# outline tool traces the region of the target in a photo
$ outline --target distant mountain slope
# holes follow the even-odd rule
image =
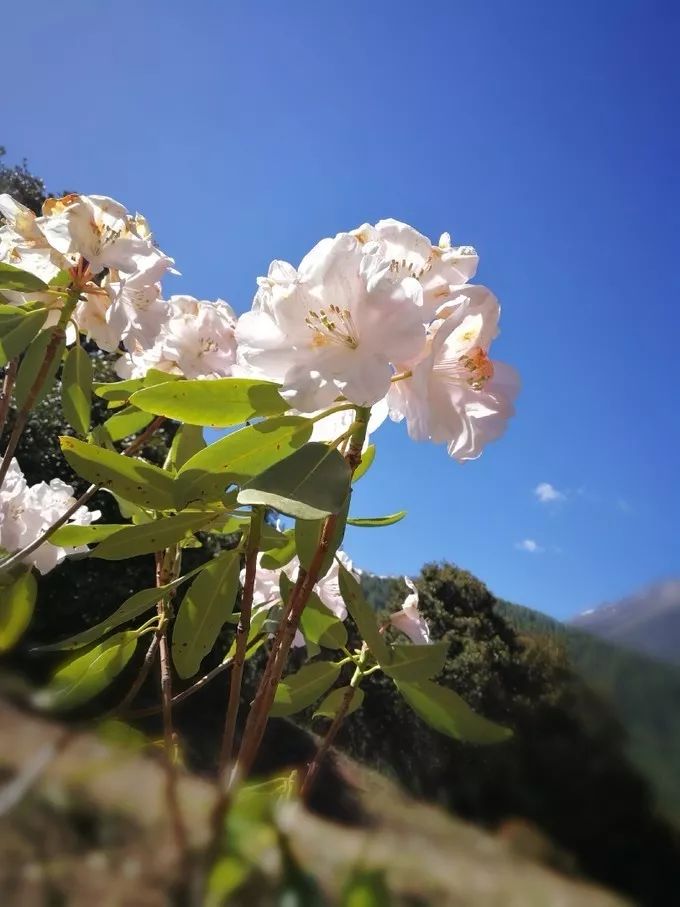
[[[654,584],[620,600],[583,613],[572,620],[572,625],[608,641],[675,664],[680,664],[680,577]]]
[[[628,733],[630,758],[646,776],[655,790],[660,809],[676,822],[680,821],[680,728],[680,668],[637,653],[602,640],[578,627],[562,624],[538,612],[499,600],[498,608],[511,625],[523,633],[553,636],[564,645],[574,668],[593,688],[611,703]]]

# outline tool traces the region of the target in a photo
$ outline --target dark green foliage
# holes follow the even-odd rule
[[[6,154],[6,149],[0,145],[0,194],[6,193],[32,210],[35,214],[40,214],[43,203],[48,194],[43,181],[29,172],[27,168],[27,162],[24,158],[22,163],[11,167],[5,164],[3,159]]]
[[[680,708],[680,668],[605,642],[578,629],[564,625],[544,615],[526,608],[500,601],[497,609],[510,624],[523,633],[538,635],[564,650],[574,670],[611,705],[626,730],[626,745],[629,756],[650,782],[655,793],[659,809],[680,825]]]
[[[521,817],[539,826],[551,840],[575,856],[582,871],[649,904],[663,903],[663,893],[680,885],[680,853],[674,831],[655,815],[647,785],[625,758],[623,729],[606,703],[571,671],[567,651],[558,637],[520,636],[499,613],[495,597],[475,577],[449,564],[429,564],[418,582],[422,610],[431,626],[433,637],[449,641],[449,656],[439,681],[450,686],[481,714],[515,729],[512,741],[488,748],[455,743],[427,729],[400,699],[389,680],[370,678],[362,710],[348,719],[340,742],[350,753],[396,777],[411,791],[443,804],[467,818],[494,826],[511,817]],[[403,601],[405,590],[390,580],[393,608]],[[373,583],[364,581],[365,593]]]

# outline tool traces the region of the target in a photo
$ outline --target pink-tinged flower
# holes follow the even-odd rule
[[[106,268],[124,275],[146,272],[150,283],[157,281],[174,262],[154,246],[145,220],[139,216],[131,216],[121,204],[104,196],[89,196],[72,194],[56,199],[47,199],[43,207],[43,217],[36,219],[36,224],[50,246],[73,264],[83,260],[87,262],[90,275],[95,276]]]
[[[379,255],[364,252],[360,241],[353,235],[342,233],[333,238],[321,241],[302,261],[297,270],[285,262],[272,262],[267,279],[261,277],[252,310],[239,318],[237,330],[239,364],[253,375],[281,382],[283,395],[300,411],[309,412],[325,408],[341,395],[357,405],[372,405],[386,395],[393,370],[389,363],[415,357],[422,348],[425,338],[421,309],[422,295],[420,284],[412,276],[395,273]]]
[[[393,383],[388,398],[391,416],[396,422],[406,418],[409,435],[414,440],[430,439],[436,443],[447,443],[449,454],[460,461],[478,458],[486,444],[500,437],[514,411],[513,402],[519,390],[519,378],[515,370],[504,364],[490,360],[488,354],[489,346],[496,335],[500,308],[494,295],[482,286],[462,286],[452,301],[441,308],[437,314],[442,316],[431,325],[425,356],[399,366],[406,377]]]
[[[478,264],[477,252],[470,246],[452,246],[449,233],[442,234],[438,244],[434,246],[429,239],[410,226],[393,219],[383,219],[374,226],[364,225],[354,232],[364,244],[363,250],[379,256],[388,263],[394,273],[411,276],[418,281],[422,289],[422,319],[425,323],[432,318],[437,308],[452,297],[454,289],[468,282],[475,274]]]
[[[408,577],[404,577],[404,581],[411,591],[405,600],[400,610],[390,616],[390,624],[404,634],[416,645],[425,645],[430,643],[430,632],[427,623],[419,610],[419,596],[416,586]]]
[[[59,479],[54,479],[48,484],[44,482],[29,487],[17,462],[13,459],[0,492],[0,547],[10,554],[19,551],[35,540],[62,515],[75,501],[72,488]],[[69,554],[88,551],[87,546],[65,548],[46,541],[26,558],[26,562],[35,566],[43,574],[49,572]],[[100,511],[90,511],[84,506],[79,508],[69,520],[69,524],[88,525],[100,517]]]
[[[163,304],[165,316],[155,341],[148,346],[135,339],[128,353],[117,362],[116,371],[123,378],[143,376],[151,368],[191,378],[228,377],[232,372],[236,359],[236,344],[235,333],[236,317],[232,307],[220,299],[214,302],[200,301],[188,296],[173,296]]]

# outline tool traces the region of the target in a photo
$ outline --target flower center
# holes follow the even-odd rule
[[[321,309],[317,312],[310,310],[305,320],[306,325],[311,329],[314,335],[312,342],[314,346],[319,347],[332,343],[352,349],[356,349],[359,343],[357,329],[349,309],[342,309],[333,303],[328,309]]]
[[[389,266],[391,272],[402,277],[409,276],[419,280],[429,271],[432,265],[432,260],[430,257],[421,268],[413,262],[404,259],[400,261],[395,259],[391,260]]]
[[[480,347],[477,347],[460,357],[459,361],[468,373],[466,380],[470,387],[476,390],[481,390],[485,385],[494,375],[494,367],[485,350]]]

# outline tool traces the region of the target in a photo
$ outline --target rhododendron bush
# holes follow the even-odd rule
[[[404,513],[369,519],[352,513],[352,485],[368,474],[377,449],[371,437],[387,418],[404,422],[411,439],[445,444],[455,461],[473,460],[504,431],[519,386],[515,370],[490,358],[490,346],[498,331],[499,303],[489,289],[470,283],[479,261],[473,247],[453,245],[447,233],[435,244],[408,225],[388,219],[321,240],[296,266],[275,260],[258,283],[251,310],[238,317],[226,301],[163,294],[176,273],[174,260],[156,246],[147,221],[107,197],[69,195],[47,201],[40,217],[7,196],[0,196],[0,364],[4,372],[0,417],[3,426],[12,401],[16,414],[0,468],[0,648],[11,649],[29,625],[38,583],[67,556],[117,560],[144,555],[156,563],[156,586],[138,590],[101,624],[46,647],[63,653],[64,660],[34,701],[44,709],[67,711],[98,695],[125,669],[140,646],[147,650],[142,672],[160,671],[168,771],[176,772],[173,698],[204,682],[201,666],[227,625],[234,636],[222,666],[230,679],[219,775],[217,815],[228,810],[231,790],[250,774],[269,716],[291,715],[312,706],[327,730],[318,755],[298,780],[304,793],[313,784],[317,767],[342,722],[371,692],[371,675],[383,671],[421,718],[443,733],[476,744],[503,740],[509,732],[473,712],[454,692],[435,683],[446,654],[418,610],[418,591],[411,581],[404,605],[382,626],[362,596],[359,574],[342,548],[346,525],[380,528],[399,521]],[[59,439],[66,462],[91,486],[78,498],[58,479],[29,487],[14,453],[30,412],[58,380],[70,434]],[[239,543],[190,573],[183,572],[182,553],[199,532],[238,533]],[[167,419],[180,423],[163,468],[138,456],[145,442]],[[240,717],[243,664],[257,651],[265,655],[255,698]],[[117,382],[95,384],[89,352],[94,347],[116,355]],[[120,522],[106,525],[87,503],[100,488],[112,492],[120,506]],[[101,425],[92,422],[92,396],[105,400],[111,414]],[[227,430],[206,446],[201,427]],[[144,678],[139,676],[123,704],[129,708]],[[298,650],[297,671],[289,668],[291,648]],[[268,511],[280,515],[275,526],[265,517]]]

